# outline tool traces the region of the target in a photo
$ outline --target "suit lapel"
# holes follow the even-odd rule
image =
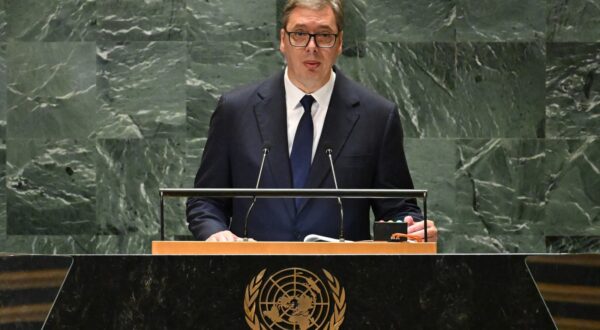
[[[348,84],[348,79],[338,70],[336,70],[336,80],[319,142],[307,180],[306,188],[319,188],[326,176],[330,171],[330,166],[328,158],[325,152],[327,147],[332,148],[333,152],[332,156],[335,161],[343,148],[348,137],[352,131],[359,117],[357,106],[359,105],[359,100],[353,92]],[[310,199],[305,199],[297,213],[300,213]]]
[[[271,175],[278,188],[287,188],[291,187],[291,171],[289,161],[289,156],[287,138],[287,122],[286,113],[285,92],[283,80],[283,73],[282,73],[266,81],[258,90],[259,101],[255,104],[254,109],[255,114],[263,142],[270,144],[271,148],[267,158]],[[285,198],[283,200],[290,218],[294,218],[295,208],[293,204],[293,199]]]

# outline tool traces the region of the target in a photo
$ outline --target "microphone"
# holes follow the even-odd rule
[[[271,147],[269,143],[265,142],[263,145],[262,152],[262,158],[260,166],[257,180],[255,189],[258,189],[262,175],[263,170],[266,157],[269,152]],[[256,195],[254,195],[251,204],[248,209],[244,219],[244,226],[243,241],[248,241],[247,232],[247,227],[249,216],[254,206],[257,199]]]
[[[326,151],[325,149],[326,154],[328,157],[333,178],[336,191],[338,189],[339,189],[338,185],[335,171],[332,158],[332,149],[330,146],[326,146]],[[341,200],[341,199],[338,195],[337,200],[339,205],[340,211],[340,227],[339,231],[340,233],[339,240],[340,242],[344,242],[344,236],[343,231],[344,225],[343,218],[344,220],[343,212],[343,208]]]

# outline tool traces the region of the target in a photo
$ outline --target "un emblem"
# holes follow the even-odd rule
[[[324,269],[322,271],[325,276],[325,281],[315,274],[305,269],[299,268],[287,268],[272,274],[267,280],[263,279],[267,269],[264,269],[255,276],[246,287],[244,298],[245,320],[252,330],[269,329],[338,329],[343,321],[346,308],[345,299],[345,290],[331,273]]]

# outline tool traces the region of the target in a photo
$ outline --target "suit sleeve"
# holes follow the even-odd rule
[[[403,133],[397,108],[395,106],[390,109],[384,131],[381,141],[377,162],[374,183],[374,188],[379,189],[414,189],[413,183],[410,174],[405,156],[403,145]],[[395,199],[388,198],[384,199],[372,199],[372,207],[377,220],[382,219],[400,219],[408,215],[413,216],[417,221],[422,219],[423,217],[415,199]]]
[[[195,178],[194,188],[231,188],[231,183],[229,151],[230,138],[229,134],[231,122],[228,118],[224,99],[222,96],[211,118],[207,141],[203,153],[200,166]],[[228,225],[231,215],[231,198],[188,198],[186,211],[188,226],[194,237],[199,240],[205,240],[214,233],[228,229]]]

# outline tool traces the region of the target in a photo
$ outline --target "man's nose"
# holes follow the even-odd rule
[[[309,41],[306,47],[307,50],[316,50],[318,48],[316,42],[316,36],[310,36]]]

